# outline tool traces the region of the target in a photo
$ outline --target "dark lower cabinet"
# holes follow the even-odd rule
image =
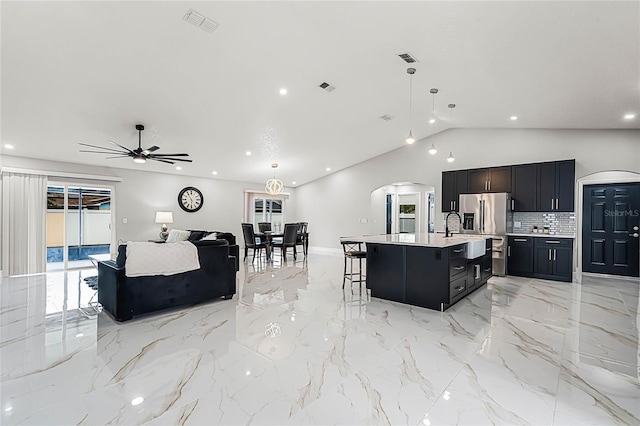
[[[366,278],[367,286],[371,291],[372,296],[387,300],[399,302],[404,302],[406,296],[403,282],[405,278],[405,266],[404,268],[406,246],[400,246],[380,244],[367,244]]]
[[[570,282],[572,278],[573,264],[573,240],[569,238],[539,237],[518,237],[510,236],[508,246],[508,275],[520,276]]]
[[[533,275],[534,265],[534,254],[533,237],[520,237],[508,236],[507,257],[507,275],[530,277]]]
[[[558,238],[560,239],[537,237],[535,241],[534,266],[534,277],[538,278],[562,281],[571,282],[572,278],[573,262],[573,240],[566,238]]]

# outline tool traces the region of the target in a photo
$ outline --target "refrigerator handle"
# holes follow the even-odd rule
[[[482,200],[480,202],[480,229],[483,234],[484,231],[485,211],[485,202],[486,201]]]

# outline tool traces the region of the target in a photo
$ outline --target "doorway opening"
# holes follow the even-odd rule
[[[415,183],[402,182],[386,185],[371,192],[371,205],[374,223],[385,224],[378,232],[387,234],[402,233],[413,234],[427,232],[434,232],[435,206],[434,187]]]

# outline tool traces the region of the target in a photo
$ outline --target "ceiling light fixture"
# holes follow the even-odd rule
[[[245,154],[247,156],[251,156],[252,152],[251,154],[251,151],[246,151]]]
[[[296,181],[292,181],[292,185],[296,185],[298,183]]]
[[[410,76],[410,88],[409,93],[410,91],[409,102],[409,124],[410,130],[408,135],[406,139],[405,140],[407,144],[412,144],[415,142],[415,138],[412,134],[411,128],[412,120],[412,82],[413,74],[415,74],[416,70],[415,68],[409,68],[408,67],[407,72]]]
[[[273,178],[269,179],[266,183],[265,187],[265,191],[270,195],[276,195],[281,193],[283,188],[283,182],[275,177],[275,170],[278,166],[278,163],[272,163],[271,167],[273,168]]]
[[[133,162],[135,163],[142,164],[146,163],[146,158],[142,155],[137,155],[133,157]]]
[[[437,149],[434,143],[432,143],[428,151],[430,155],[435,155],[437,153]]]
[[[327,172],[331,171],[331,169],[332,168],[328,167],[326,169]]]
[[[176,166],[176,170],[180,171],[181,169],[182,171],[182,167],[180,166]]]
[[[12,150],[13,148],[14,150],[14,146],[11,144],[6,144],[5,143],[4,148]]]
[[[432,95],[432,111],[430,115],[429,114],[428,123],[431,124],[435,124],[439,119],[435,112],[435,95],[439,93],[437,88],[433,88],[429,90]]]
[[[285,88],[281,88],[279,91],[280,94],[282,95],[286,95],[287,93],[287,89]]]
[[[629,120],[633,119],[635,118],[635,114],[631,113],[624,115],[624,119]],[[6,148],[6,145],[5,146]]]
[[[455,157],[453,155],[451,151],[448,157],[447,156],[447,160],[450,164],[451,163],[455,161]]]
[[[216,175],[219,173],[216,171],[212,171],[212,175]]]
[[[512,116],[511,115],[510,120],[515,121],[519,118],[516,116]]]

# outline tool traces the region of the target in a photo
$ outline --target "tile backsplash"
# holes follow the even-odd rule
[[[571,212],[544,213],[534,212],[513,212],[513,233],[532,233],[535,225],[541,230],[547,225],[551,234],[575,235],[576,231],[576,224],[575,213]],[[516,222],[520,222],[520,227],[516,227]]]

